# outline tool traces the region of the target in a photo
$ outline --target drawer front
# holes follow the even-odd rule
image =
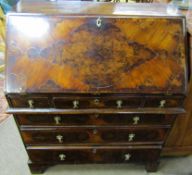
[[[72,109],[76,109],[95,108],[114,108],[118,109],[131,108],[142,107],[142,105],[144,102],[145,101],[140,98],[135,97],[133,98],[127,98],[122,96],[120,97],[81,97],[76,96],[72,97],[54,97],[53,100],[55,108]]]
[[[156,142],[160,143],[164,143],[163,142],[167,134],[168,129],[158,128],[141,128],[135,129],[113,128],[74,128],[52,129],[48,129],[48,128],[44,130],[33,128],[30,129],[30,131],[28,127],[28,130],[23,130],[22,129],[21,134],[26,144],[80,144],[78,145],[85,144],[116,144],[116,145],[121,143],[124,144],[134,144],[132,143],[143,144],[149,142],[148,144]]]
[[[137,162],[141,162],[149,160],[152,161],[157,159],[159,155],[160,151],[160,149],[128,149],[119,147],[118,149],[111,148],[109,149],[100,148],[84,149],[73,148],[73,149],[51,150],[28,150],[28,153],[30,158],[32,162],[39,163],[37,162],[44,163],[54,163],[52,162],[59,163],[75,163],[73,164],[80,163],[127,163],[137,161]]]
[[[50,103],[49,102],[48,97],[40,97],[42,96],[34,97],[29,97],[23,96],[25,97],[19,96],[15,96],[17,97],[12,97],[10,101],[11,101],[12,106],[16,108],[33,108],[31,109],[36,108],[48,108],[50,107]]]
[[[144,107],[152,107],[159,108],[174,107],[183,107],[183,99],[181,98],[175,98],[177,97],[171,98],[166,98],[160,97],[162,98],[156,97],[152,97],[154,98],[149,97],[149,98],[146,97],[144,105]]]
[[[161,125],[171,125],[175,118],[175,116],[173,115],[150,114],[82,114],[74,115],[76,114],[62,115],[50,115],[46,114],[48,115],[18,115],[15,117],[19,125],[23,125],[42,126],[59,126],[82,125],[80,126],[87,125],[103,125],[101,126],[110,125]]]

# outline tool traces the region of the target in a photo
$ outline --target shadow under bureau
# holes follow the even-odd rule
[[[42,172],[50,166],[58,164],[113,163],[123,163],[136,162],[145,164],[147,171],[156,171],[161,151],[167,137],[177,115],[184,113],[183,101],[187,92],[188,76],[188,63],[185,22],[185,18],[178,14],[169,14],[165,5],[97,3],[84,2],[80,3],[71,2],[23,1],[17,11],[8,14],[7,22],[6,84],[5,91],[9,106],[7,112],[13,114],[22,138],[29,156],[29,167],[33,173]]]

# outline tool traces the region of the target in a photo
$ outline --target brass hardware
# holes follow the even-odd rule
[[[78,100],[74,100],[73,103],[73,108],[75,109],[79,108],[79,101]]]
[[[95,99],[94,102],[97,106],[98,105],[100,101],[98,100],[100,99]]]
[[[59,158],[61,161],[65,160],[66,156],[65,154],[59,154]]]
[[[97,134],[98,130],[97,132],[97,129],[93,129],[93,134]]]
[[[97,151],[97,149],[95,148],[91,151],[95,154]]]
[[[117,107],[118,108],[120,108],[118,109],[122,108],[123,101],[122,100],[118,100],[116,101]]]
[[[55,116],[54,118],[56,125],[62,124],[60,123],[61,121],[61,117],[59,116]]]
[[[139,116],[135,116],[134,118],[133,116],[133,124],[136,125],[137,125],[140,120],[140,117]]]
[[[30,108],[34,108],[34,101],[32,100],[28,100],[28,103]]]
[[[96,25],[99,29],[101,27],[102,23],[101,17],[98,17],[96,21]]]
[[[131,156],[129,153],[124,155],[124,160],[126,161],[130,160]]]
[[[128,138],[129,137],[128,141],[133,141],[133,140],[135,136],[135,135],[136,134],[133,133],[129,134]]]
[[[165,107],[166,101],[167,100],[161,100],[160,103],[159,108],[161,108]]]
[[[63,143],[63,136],[61,135],[57,135],[56,138],[59,142],[59,143]]]

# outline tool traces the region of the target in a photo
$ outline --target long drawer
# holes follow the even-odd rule
[[[58,126],[56,127],[63,126],[68,126],[75,125],[79,126],[86,125],[98,125],[102,126],[109,125],[123,125],[121,126],[128,125],[171,125],[175,118],[175,115],[150,114],[79,114],[55,115],[44,114],[42,115],[38,114],[34,115],[25,115],[21,114],[23,115],[16,115],[16,119],[19,124],[19,125],[32,126]]]
[[[126,128],[110,127],[100,128],[96,127],[90,128],[81,128],[75,127],[73,128],[33,128],[21,129],[21,134],[24,140],[25,144],[34,144],[38,145],[45,144],[57,144],[55,145],[62,144],[75,144],[79,145],[86,144],[111,144],[115,145],[126,144],[162,144],[167,134],[168,128]]]
[[[47,149],[46,147],[40,148],[34,148],[28,147],[27,149],[30,159],[33,163],[65,163],[63,164],[71,163],[75,163],[73,164],[80,163],[124,163],[133,162],[138,161],[136,162],[151,161],[156,161],[157,160],[160,153],[160,147],[154,147],[156,146],[150,147],[139,147],[133,147],[84,147],[80,148],[80,147],[59,148],[55,147],[54,149]]]

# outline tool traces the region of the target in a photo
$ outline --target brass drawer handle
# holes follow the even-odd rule
[[[159,108],[164,108],[166,103],[166,100],[161,100],[159,104]]]
[[[133,141],[133,140],[135,136],[135,135],[136,134],[132,133],[128,135],[128,141]]]
[[[32,100],[28,100],[29,109],[30,108],[34,108],[34,101]]]
[[[135,116],[134,118],[133,116],[133,124],[136,125],[137,125],[140,120],[140,117],[139,116]]]
[[[54,119],[56,125],[62,124],[60,123],[61,121],[61,117],[59,116],[55,116]]]
[[[131,156],[132,155],[128,153],[124,155],[124,160],[126,161],[130,160]]]
[[[64,154],[59,154],[59,159],[62,161],[64,161],[66,157],[66,155]]]
[[[74,109],[78,109],[79,107],[79,101],[78,100],[74,100],[73,103],[73,107]]]
[[[99,99],[95,99],[94,102],[95,105],[97,105],[101,102],[100,101]]]
[[[93,129],[93,134],[97,134],[98,130],[97,132],[97,129]]]
[[[97,153],[97,149],[95,148],[93,148],[92,153],[95,154]]]
[[[59,143],[63,143],[63,136],[61,135],[57,135],[56,138],[59,142]]]
[[[118,108],[120,108],[118,109],[122,108],[123,101],[122,100],[118,100],[116,101],[117,107]]]

